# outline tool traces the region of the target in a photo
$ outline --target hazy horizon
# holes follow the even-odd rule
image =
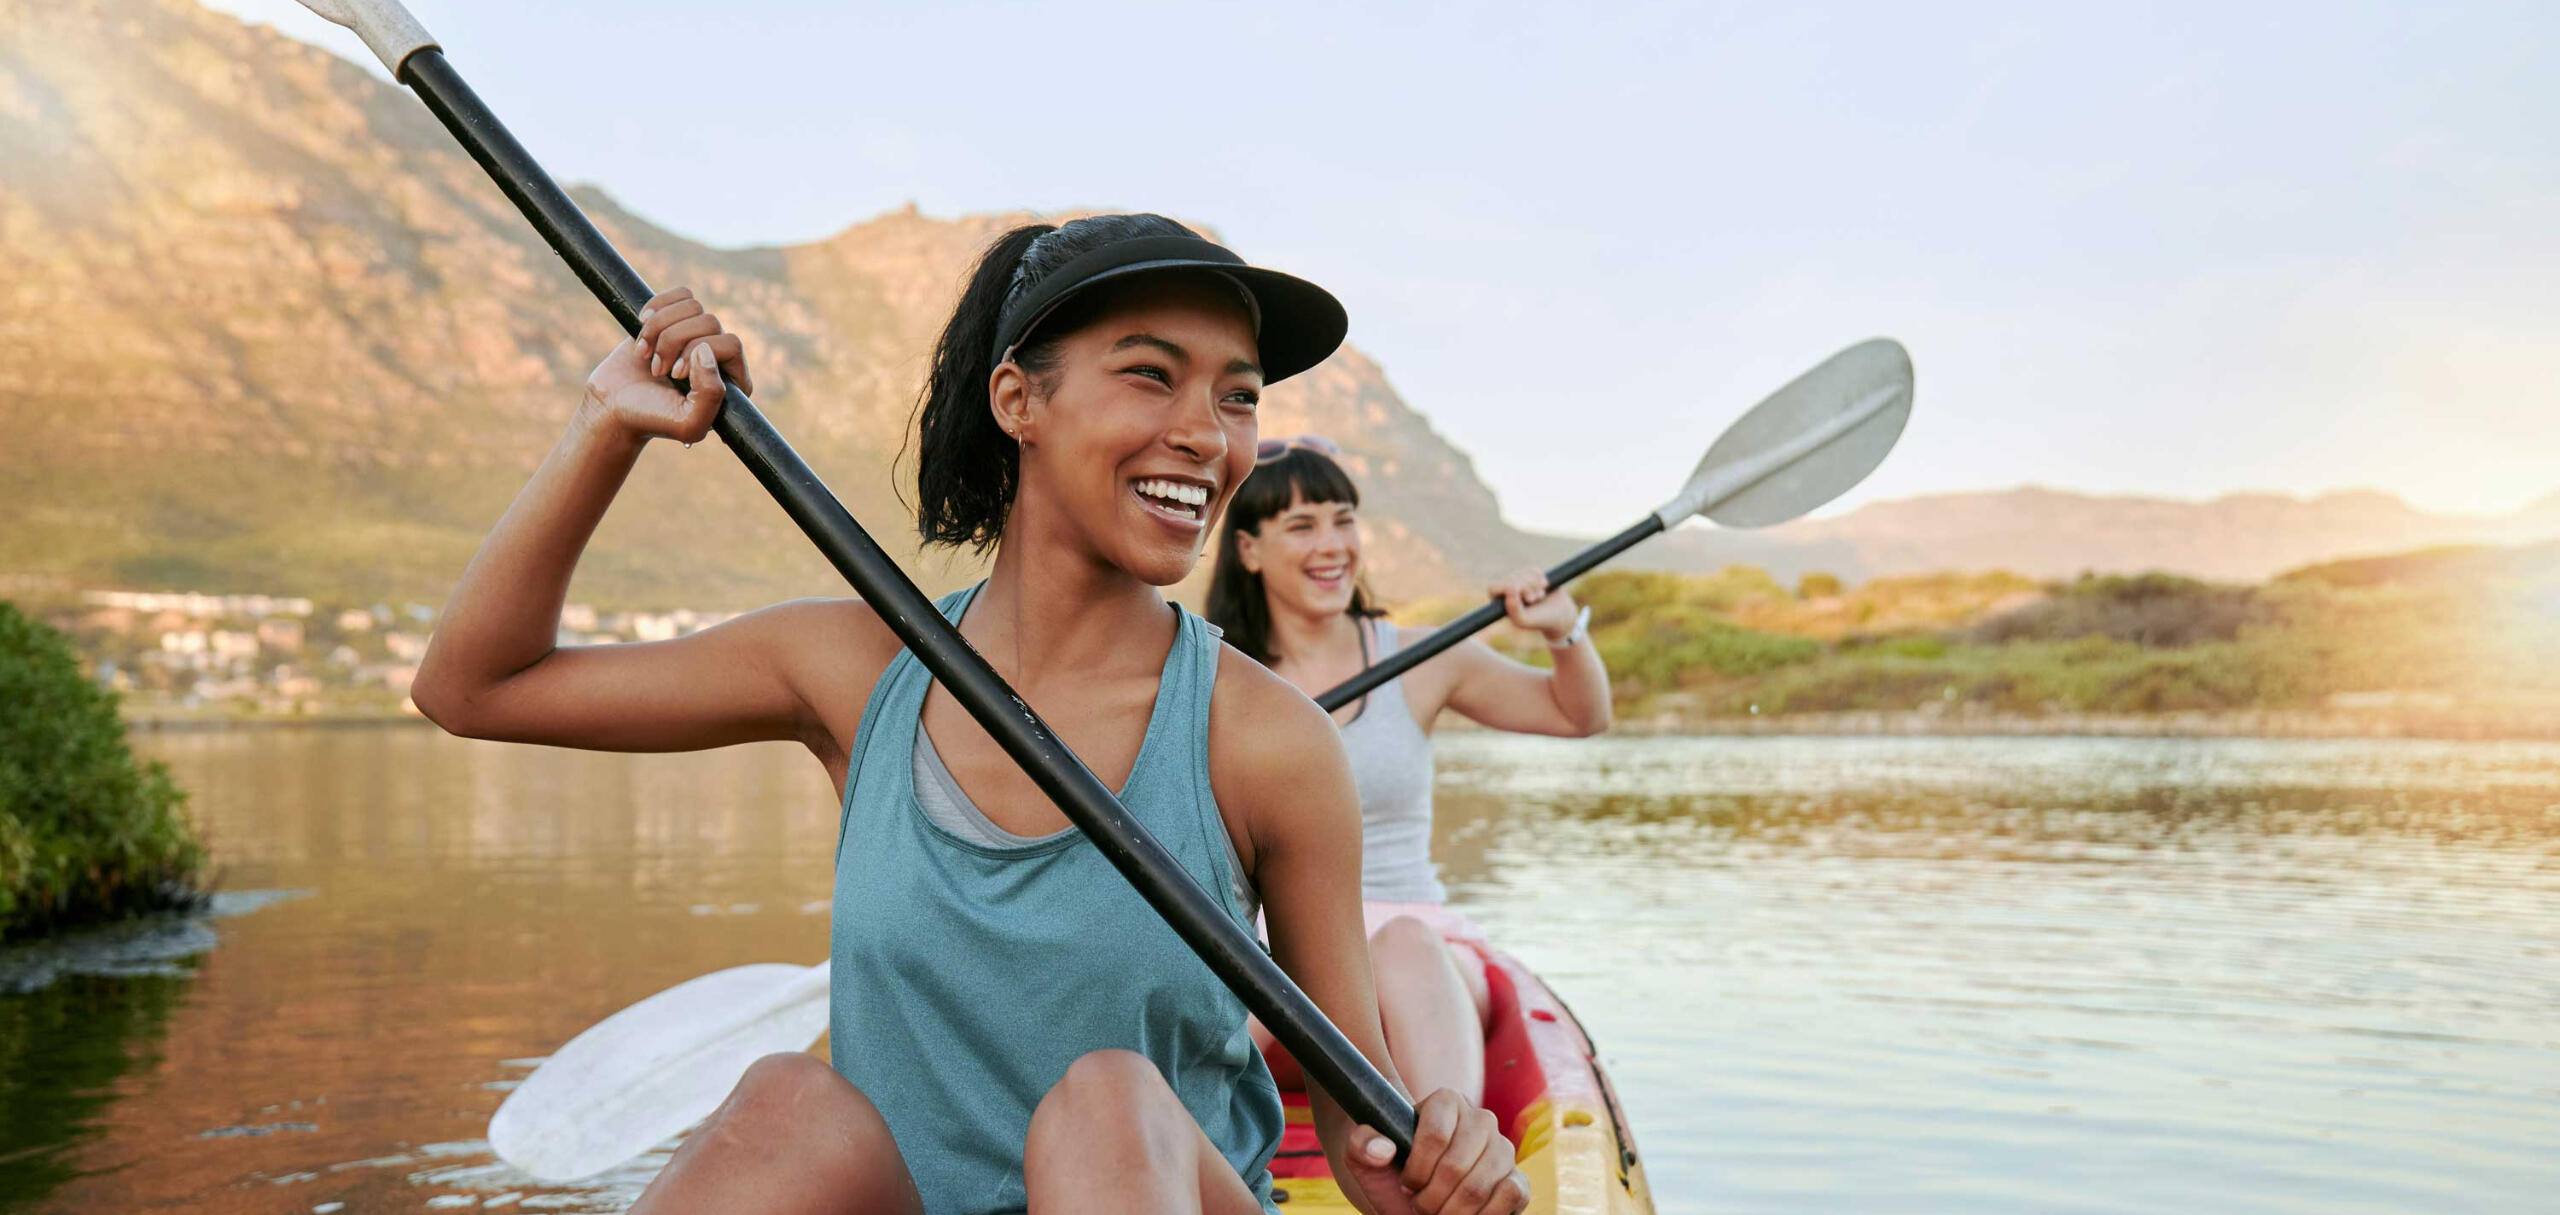
[[[2387,491],[2430,513],[2502,516],[2560,489],[2560,439],[2544,420],[2560,384],[2538,350],[2560,321],[2560,155],[2533,134],[2560,88],[2529,70],[2560,42],[2560,11],[2477,4],[2458,14],[2318,6],[2130,14],[1658,8],[1583,20],[1529,10],[1448,17],[1343,9],[1211,13],[1129,7],[1057,15],[1018,5],[848,11],[798,3],[744,6],[692,30],[679,7],[413,3],[478,89],[562,179],[592,181],[653,222],[717,245],[802,243],[912,202],[930,214],[1141,206],[1212,224],[1247,257],[1323,281],[1350,306],[1354,342],[1379,360],[1403,396],[1470,455],[1520,527],[1602,532],[1655,505],[1731,417],[1833,349],[1878,332],[1904,340],[1918,368],[1919,402],[1900,450],[1836,511],[1881,499],[2031,486],[2196,500],[2237,492]],[[215,4],[355,58],[362,49],[288,0],[218,0]],[[671,104],[599,104],[600,85],[645,79],[663,61]],[[1142,123],[1060,125],[1073,113],[1146,115]]]

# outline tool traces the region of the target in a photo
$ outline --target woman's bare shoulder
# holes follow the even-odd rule
[[[1339,750],[1338,734],[1329,716],[1297,688],[1233,646],[1220,643],[1220,662],[1211,705],[1211,748],[1214,756],[1224,742],[1241,759],[1275,752],[1285,755],[1311,744],[1328,743]]]
[[[903,645],[872,606],[855,597],[794,599],[757,610],[731,623],[751,627],[782,654],[803,697],[830,726],[855,724],[878,679]]]
[[[1209,753],[1213,790],[1222,804],[1250,811],[1257,807],[1287,807],[1315,795],[1335,796],[1350,788],[1349,765],[1333,720],[1305,694],[1250,657],[1222,643],[1219,669],[1211,703]]]
[[[783,601],[742,615],[736,623],[758,622],[769,636],[786,639],[807,658],[831,653],[851,662],[876,661],[884,665],[901,645],[874,607],[855,597],[813,597]]]
[[[1358,874],[1359,805],[1357,790],[1339,732],[1329,714],[1293,686],[1232,646],[1224,646],[1211,708],[1209,758],[1212,790],[1246,867],[1269,901],[1291,897],[1273,885],[1273,857],[1296,857],[1299,872]],[[1330,851],[1348,840],[1348,858]]]

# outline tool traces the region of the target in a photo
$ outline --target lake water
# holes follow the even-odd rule
[[[1442,741],[1440,852],[1459,903],[1576,1005],[1610,1063],[1665,1211],[2546,1211],[2560,1208],[2560,748],[2548,744],[2092,739],[1614,739],[1575,743],[1457,734]],[[822,959],[836,811],[816,764],[786,747],[634,758],[498,746],[397,728],[144,735],[177,773],[224,866],[219,913],[1,957],[0,1036],[0,1205],[38,1211],[373,1212],[620,1209],[661,1156],[582,1187],[542,1187],[492,1161],[480,1136],[487,1117],[532,1061],[595,1019],[659,988],[725,965]]]

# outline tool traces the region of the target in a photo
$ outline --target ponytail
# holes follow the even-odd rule
[[[994,369],[992,343],[998,317],[1024,252],[1053,226],[1038,223],[1012,229],[990,246],[978,261],[936,347],[917,413],[918,528],[925,543],[986,550],[999,536],[1018,478],[1019,448],[1013,438],[999,429],[988,405],[987,385]]]

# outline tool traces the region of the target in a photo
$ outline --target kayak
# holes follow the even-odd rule
[[[830,966],[744,965],[699,977],[638,1002],[580,1033],[519,1082],[488,1124],[490,1147],[507,1163],[545,1181],[581,1181],[627,1161],[698,1122],[716,1106],[753,1060],[771,1052],[807,1049],[825,1028]],[[1488,996],[1484,1106],[1497,1117],[1532,1188],[1531,1215],[1653,1215],[1654,1205],[1632,1135],[1584,1028],[1558,997],[1517,959],[1485,945],[1460,919],[1440,926],[1457,956],[1481,961]],[[1270,1166],[1280,1198],[1293,1211],[1355,1211],[1336,1186],[1313,1127],[1300,1069],[1280,1047],[1267,1047],[1272,1072],[1281,1085],[1287,1126]]]
[[[1459,955],[1482,958],[1489,993],[1484,1106],[1497,1117],[1518,1152],[1518,1165],[1532,1188],[1531,1215],[1651,1215],[1655,1208],[1635,1145],[1607,1076],[1578,1020],[1544,983],[1516,959],[1481,943],[1453,936],[1448,938]],[[1316,1135],[1305,1093],[1291,1089],[1299,1069],[1273,1046],[1274,1073],[1282,1078],[1287,1127],[1271,1167],[1280,1202],[1290,1211],[1356,1211],[1337,1186]]]

